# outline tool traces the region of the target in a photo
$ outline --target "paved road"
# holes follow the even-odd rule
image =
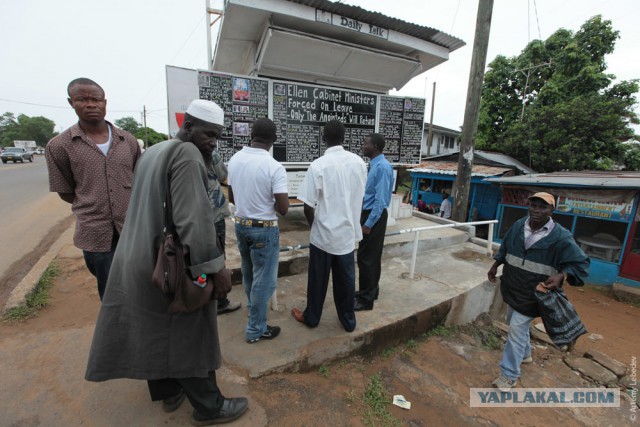
[[[10,265],[32,252],[51,228],[70,215],[70,205],[60,200],[56,193],[49,193],[46,162],[43,156],[36,156],[33,163],[0,164],[0,218],[2,222],[0,228],[0,279],[4,274]]]

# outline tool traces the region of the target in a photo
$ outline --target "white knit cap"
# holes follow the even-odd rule
[[[194,117],[207,122],[223,126],[224,124],[224,112],[220,106],[212,101],[198,99],[192,101],[186,111],[186,113]]]

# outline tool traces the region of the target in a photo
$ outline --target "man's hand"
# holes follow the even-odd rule
[[[369,235],[371,231],[371,228],[365,225],[362,226],[362,231],[363,235]]]
[[[493,283],[494,282],[496,281],[496,276],[498,267],[502,264],[496,261],[491,267],[487,274],[488,278],[489,281]]]
[[[558,274],[551,276],[548,277],[545,282],[540,283],[544,288],[548,290],[552,290],[561,288],[562,285],[565,277],[563,273],[558,273]]]
[[[231,274],[229,269],[223,268],[223,269],[214,274],[212,279],[209,275],[213,283],[213,297],[216,299],[224,299],[231,290],[232,289]]]

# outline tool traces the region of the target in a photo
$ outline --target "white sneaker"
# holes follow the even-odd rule
[[[528,364],[533,363],[533,359],[531,355],[529,355],[524,358],[521,363],[526,364]]]
[[[497,379],[493,381],[492,385],[497,388],[502,392],[507,392],[517,384],[517,379],[511,379],[507,377],[503,374],[501,373]]]

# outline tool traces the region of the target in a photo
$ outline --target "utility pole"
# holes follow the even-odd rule
[[[146,105],[143,105],[143,124],[145,131],[145,139],[144,143],[145,149],[148,148],[148,130],[146,120]]]
[[[430,121],[428,134],[427,147],[427,156],[426,154],[427,160],[430,156],[430,152],[432,143],[433,135],[433,120],[435,100],[436,88],[436,82],[434,82],[433,85],[432,103],[431,106]]]
[[[480,0],[478,8],[475,35],[473,49],[464,119],[461,137],[460,152],[458,162],[457,176],[455,181],[456,191],[452,215],[452,220],[465,223],[466,219],[474,153],[474,148],[477,130],[479,111],[486,60],[493,7],[493,0]]]

